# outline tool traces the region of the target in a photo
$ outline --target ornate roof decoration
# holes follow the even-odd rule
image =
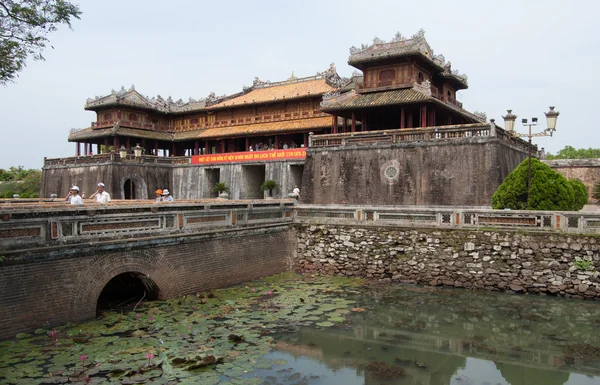
[[[425,38],[425,31],[421,29],[409,38],[404,37],[401,33],[397,32],[395,36],[388,42],[376,37],[373,39],[373,43],[369,45],[362,44],[360,48],[352,46],[350,49],[350,57],[348,63],[352,65],[370,62],[381,59],[398,57],[421,54],[441,70],[445,77],[452,77],[461,82],[467,85],[467,76],[451,69],[450,62],[446,63],[444,55],[435,55],[433,50],[429,45]]]

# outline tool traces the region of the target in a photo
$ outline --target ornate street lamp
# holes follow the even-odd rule
[[[532,137],[547,136],[553,136],[554,131],[556,131],[556,123],[559,112],[554,110],[555,106],[550,106],[549,112],[545,113],[547,120],[547,128],[540,132],[532,133],[532,127],[537,126],[538,118],[533,116],[529,124],[527,119],[522,119],[522,124],[528,127],[528,133],[521,134],[514,131],[514,124],[517,117],[516,115],[512,114],[512,110],[507,110],[508,114],[503,117],[505,124],[506,131],[511,135],[517,137],[528,137],[528,168],[527,191],[527,201],[529,200],[531,181],[531,161]]]
[[[142,153],[142,148],[138,142],[134,148],[134,153],[135,157],[141,157]]]
[[[123,146],[122,145],[119,151],[120,158],[126,158],[127,154],[127,149]]]

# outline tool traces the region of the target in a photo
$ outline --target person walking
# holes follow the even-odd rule
[[[80,195],[79,194],[79,187],[77,186],[72,186],[69,192],[70,197],[69,201],[71,205],[83,205],[84,203]]]
[[[170,193],[168,189],[164,189],[162,193],[163,197],[163,201],[168,202],[173,202],[174,200]]]
[[[296,200],[299,200],[300,190],[296,184],[292,192],[294,195]]]
[[[111,201],[110,194],[105,191],[105,187],[104,183],[101,182],[97,184],[98,188],[96,192],[90,196],[90,200],[91,199],[95,197],[96,202],[99,203],[108,203]]]

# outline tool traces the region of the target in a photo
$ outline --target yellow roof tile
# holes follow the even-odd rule
[[[220,108],[243,105],[294,99],[315,95],[321,95],[334,89],[335,88],[326,83],[326,79],[318,79],[314,80],[302,81],[279,85],[274,85],[257,88],[243,95],[208,107],[208,109]]]

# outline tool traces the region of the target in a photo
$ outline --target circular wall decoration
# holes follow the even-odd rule
[[[391,184],[395,183],[399,180],[400,172],[400,163],[396,160],[392,160],[387,162],[383,165],[381,169],[382,179],[386,181]]]

